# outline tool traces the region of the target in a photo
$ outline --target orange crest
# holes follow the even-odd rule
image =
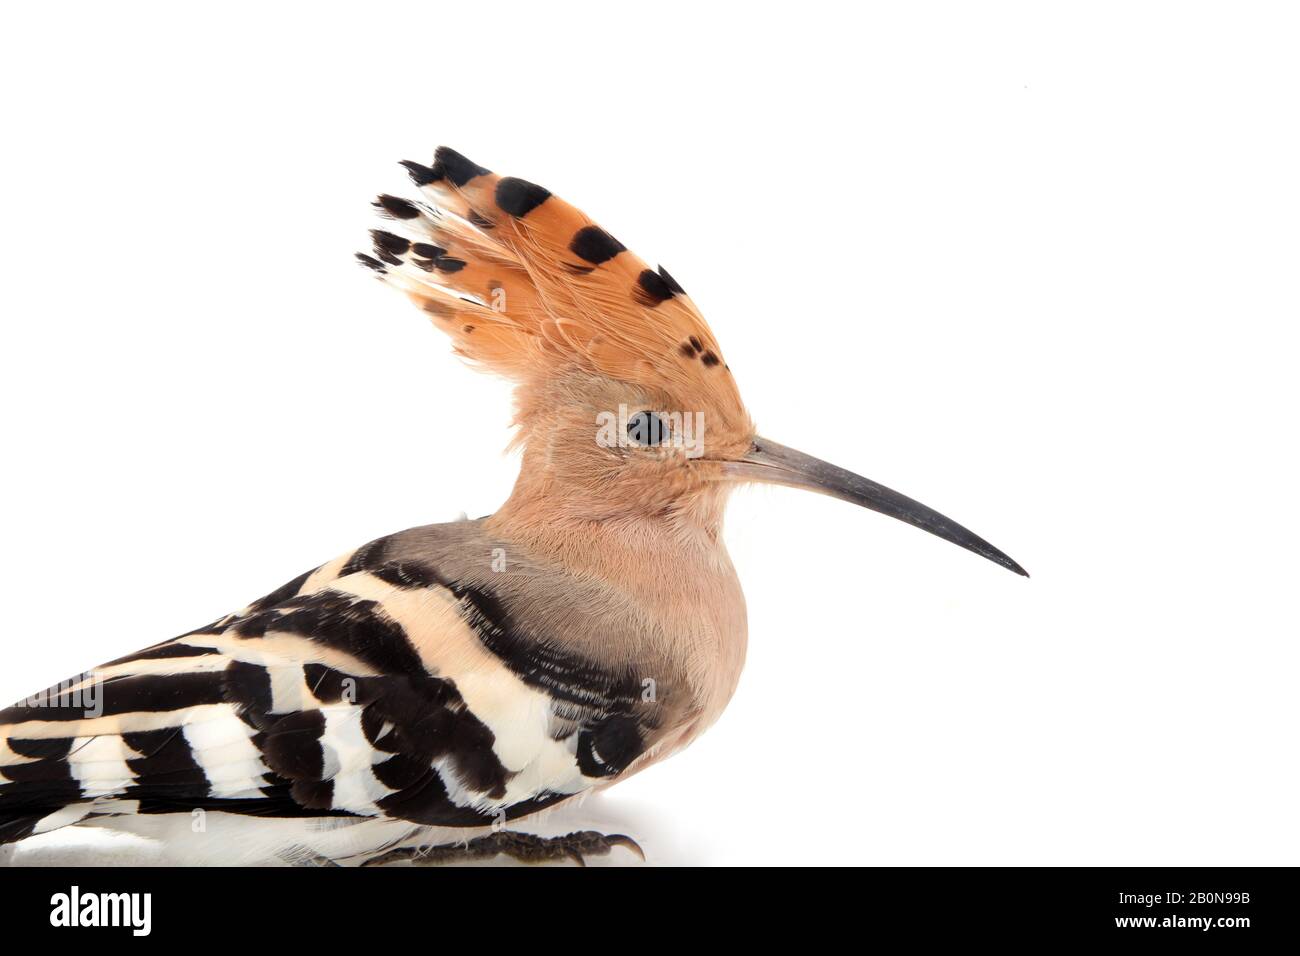
[[[743,429],[749,420],[719,345],[695,305],[666,269],[654,270],[575,207],[527,180],[500,176],[448,148],[439,147],[432,166],[403,162],[428,201],[420,203],[382,194],[374,205],[394,223],[393,230],[373,230],[374,255],[358,254],[360,260],[406,294],[453,340],[457,354],[523,385],[538,384],[578,370],[655,390],[685,409],[701,409]]]

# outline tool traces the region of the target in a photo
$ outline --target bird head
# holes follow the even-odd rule
[[[461,357],[516,382],[516,442],[523,450],[522,472],[508,507],[531,513],[533,521],[622,523],[661,520],[717,533],[727,493],[741,483],[773,483],[824,493],[901,520],[1024,575],[1019,564],[950,518],[873,481],[757,435],[717,340],[683,287],[664,268],[653,269],[580,211],[531,181],[499,175],[442,146],[431,165],[403,163],[423,195],[419,202],[383,195],[374,204],[393,227],[373,231],[374,254],[357,254],[363,263],[406,294],[450,337]]]

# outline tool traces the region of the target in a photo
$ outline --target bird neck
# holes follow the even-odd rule
[[[495,536],[523,547],[537,561],[598,582],[609,590],[610,605],[624,608],[642,621],[641,642],[623,648],[623,659],[661,660],[663,672],[680,674],[689,691],[688,719],[659,750],[664,755],[683,745],[715,720],[736,688],[746,651],[746,614],[743,593],[720,534],[726,491],[711,492],[661,514],[636,513],[596,519],[568,509],[573,497],[535,494],[523,477],[507,503],[484,523]],[[603,631],[596,642],[576,649],[599,658],[617,652]]]
[[[608,580],[634,581],[655,591],[659,583],[678,579],[683,569],[707,575],[711,572],[732,573],[721,535],[726,490],[710,490],[682,501],[678,506],[657,514],[632,511],[620,515],[595,517],[584,513],[571,494],[551,493],[522,474],[509,500],[486,521],[493,533],[527,548],[533,554],[579,574],[592,574]]]

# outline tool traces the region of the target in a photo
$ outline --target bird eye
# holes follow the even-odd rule
[[[654,413],[649,411],[641,411],[629,417],[627,425],[627,433],[630,440],[637,445],[648,446],[658,446],[669,436],[669,429],[662,419]]]

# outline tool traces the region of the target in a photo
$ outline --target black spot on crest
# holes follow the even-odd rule
[[[409,240],[383,230],[371,230],[371,234],[374,244],[376,254],[383,258],[385,253],[392,257],[400,256],[408,251],[410,246]],[[396,264],[401,264],[399,259]]]
[[[374,204],[381,208],[390,215],[397,219],[406,220],[417,218],[420,214],[419,208],[407,200],[387,194],[381,194]]]
[[[660,276],[671,291],[677,294],[686,294],[684,289],[681,286],[667,271],[661,264],[658,271]]]
[[[641,304],[654,307],[674,296],[674,291],[663,278],[653,270],[645,269],[640,274],[637,281],[637,286],[634,290],[634,296]]]
[[[568,248],[581,258],[595,265],[601,264],[615,257],[626,249],[624,245],[597,225],[591,225],[579,230],[574,236]]]
[[[441,146],[436,149],[433,171],[439,178],[444,177],[456,187],[461,187],[478,176],[488,174],[490,170],[473,162],[463,155],[448,147]]]
[[[528,181],[512,177],[507,177],[500,180],[496,188],[495,199],[498,206],[507,213],[517,218],[523,218],[549,198],[552,194],[544,188]]]
[[[438,180],[442,176],[438,171],[422,164],[407,160],[403,160],[399,163],[407,169],[408,173],[415,184],[422,187]]]

